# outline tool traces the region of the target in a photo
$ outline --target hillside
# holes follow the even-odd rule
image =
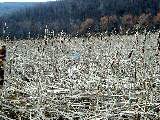
[[[35,5],[35,3],[23,3],[25,2],[21,3],[16,3],[10,2],[12,3],[6,2],[8,3],[0,3],[0,16],[6,15],[7,13],[7,15],[14,12],[15,11],[20,10],[18,9],[23,9],[27,7],[30,7]]]
[[[159,17],[155,17],[160,7],[160,2],[157,0],[152,1],[140,0],[83,0],[61,0],[61,1],[42,3],[30,8],[24,9],[10,15],[5,18],[1,17],[0,22],[1,23],[0,27],[4,27],[4,22],[6,22],[9,28],[7,31],[6,35],[10,35],[11,37],[15,36],[19,38],[26,38],[28,33],[30,32],[32,37],[36,37],[39,35],[44,35],[44,31],[46,24],[49,31],[55,30],[55,34],[63,30],[68,33],[76,34],[78,31],[81,35],[89,31],[90,32],[108,31],[112,32],[114,28],[119,33],[121,25],[126,31],[128,28],[132,30],[137,23],[144,27],[148,26],[149,29],[152,29],[155,25],[158,29],[160,20]],[[102,24],[103,28],[100,27]]]

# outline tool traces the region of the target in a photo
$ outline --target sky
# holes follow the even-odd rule
[[[0,0],[0,2],[41,2],[52,1],[56,1],[54,0]]]

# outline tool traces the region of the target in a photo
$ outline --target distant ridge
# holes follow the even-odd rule
[[[56,34],[62,31],[62,30],[67,33],[77,35],[78,32],[82,35],[88,32],[95,32],[107,31],[110,33],[114,31],[117,33],[123,29],[125,34],[128,28],[132,31],[134,31],[133,29],[137,27],[142,26],[142,30],[146,25],[150,31],[156,27],[156,29],[160,28],[160,0],[154,0],[154,4],[152,1],[140,0],[58,0],[56,1],[52,1],[40,3],[19,3],[11,4],[11,11],[6,11],[6,12],[10,13],[13,11],[17,11],[5,17],[0,17],[0,28],[3,28],[5,22],[7,23],[8,29],[6,35],[8,34],[12,37],[16,36],[18,38],[27,38],[29,33],[31,37],[44,36],[44,33],[46,26],[49,31],[54,31],[55,35]],[[0,29],[0,36],[2,36],[2,29]],[[4,7],[0,9],[5,9]],[[27,9],[23,9],[27,7]],[[4,15],[4,11],[2,14]],[[19,9],[24,8],[21,10]],[[141,28],[140,29],[142,32]]]
[[[0,16],[6,15],[5,16],[17,10],[25,8],[34,6],[34,5],[38,3],[30,2],[3,2],[1,3],[0,1]]]

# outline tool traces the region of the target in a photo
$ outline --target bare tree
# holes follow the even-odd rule
[[[129,29],[132,29],[134,26],[134,17],[130,14],[126,14],[128,15],[125,15],[121,18],[123,30],[123,32],[125,32]]]
[[[106,31],[108,26],[109,21],[109,17],[108,16],[104,16],[100,18],[100,25],[101,31]]]
[[[151,13],[147,13],[147,14],[144,13],[140,15],[138,20],[139,22],[138,23],[140,27],[145,28],[150,26],[151,24],[152,18]]]
[[[92,29],[90,28],[94,26],[94,20],[92,18],[88,18],[83,22],[81,23],[79,31],[81,33],[85,33],[88,29]]]
[[[153,21],[155,25],[159,25],[160,23],[160,10],[155,17],[154,15]]]

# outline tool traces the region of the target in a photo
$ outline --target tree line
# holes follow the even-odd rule
[[[45,34],[44,29],[48,26],[49,31],[54,31],[56,34],[63,30],[64,32],[69,33],[73,35],[83,35],[88,32],[94,33],[98,32],[119,33],[125,34],[126,33],[132,33],[136,30],[142,31],[145,29],[153,31],[154,30],[159,29],[160,21],[160,10],[159,12],[160,4],[160,0],[60,0],[54,2],[40,3],[33,7],[26,8],[22,10],[15,12],[8,16],[0,17],[0,36],[4,36],[3,30],[6,29],[5,35],[9,35],[11,37],[23,38],[27,38],[29,32],[31,37],[43,36]],[[7,28],[3,28],[5,23],[7,23]]]

